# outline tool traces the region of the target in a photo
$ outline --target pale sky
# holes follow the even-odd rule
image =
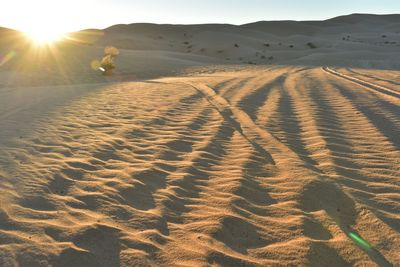
[[[4,0],[1,4],[0,26],[26,31],[37,27],[57,29],[59,31],[73,31],[86,28],[105,28],[114,24],[142,22],[179,24],[220,23],[242,24],[262,20],[315,20],[326,19],[340,15],[355,13],[363,13],[386,14],[400,13],[400,0],[335,0],[331,1],[313,0],[205,0],[198,1],[190,0],[147,0],[143,1],[135,0],[51,0]]]

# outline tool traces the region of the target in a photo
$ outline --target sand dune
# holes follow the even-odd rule
[[[399,100],[325,72],[320,68],[292,68],[274,67],[248,71],[225,72],[182,78],[168,78],[144,82],[129,82],[106,86],[99,90],[91,90],[80,97],[51,110],[51,115],[38,120],[29,136],[8,138],[12,144],[3,149],[1,161],[8,167],[1,174],[4,180],[1,213],[2,266],[12,266],[17,262],[23,266],[121,266],[144,265],[242,265],[247,266],[286,265],[340,266],[349,265],[394,265],[400,261],[398,203],[400,183]],[[351,233],[357,233],[371,244],[371,248],[359,248],[349,237]],[[2,116],[1,124],[7,123],[7,116]]]
[[[355,14],[324,21],[266,21],[237,26],[225,24],[193,25],[168,25],[144,24],[116,25],[103,30],[87,30],[70,34],[70,38],[46,51],[32,47],[22,35],[16,31],[0,28],[0,55],[12,53],[13,59],[1,65],[0,78],[0,86],[13,87],[74,84],[106,82],[104,78],[91,68],[91,61],[101,58],[105,45],[112,45],[121,49],[121,55],[117,60],[119,81],[177,75],[188,68],[215,65],[223,65],[222,70],[228,65],[259,65],[334,66],[398,70],[400,60],[398,50],[400,43],[400,36],[396,26],[400,21],[399,15],[380,15]]]
[[[61,267],[114,266],[400,266],[400,95],[397,44],[385,44],[381,36],[384,31],[391,43],[400,41],[397,31],[398,16],[351,15],[320,22],[261,22],[245,25],[117,25],[105,30],[103,35],[90,45],[83,43],[64,43],[58,47],[57,61],[50,57],[37,64],[29,61],[33,51],[15,50],[20,55],[0,68],[0,266],[57,266]],[[105,77],[90,68],[91,60],[100,57],[105,44],[112,44],[122,48],[114,77]],[[0,46],[5,51],[16,48],[7,43]],[[317,48],[307,46],[308,41],[316,44]]]
[[[117,25],[104,30],[104,35],[98,41],[99,45],[113,44],[127,49],[144,50],[157,50],[170,51],[216,58],[225,64],[229,63],[284,64],[314,65],[318,66],[327,65],[353,66],[383,68],[398,68],[400,36],[394,25],[400,22],[399,15],[381,15],[354,14],[323,21],[264,21],[239,26],[223,24],[197,25],[167,25],[145,24]],[[308,43],[313,43],[317,49],[310,49]]]

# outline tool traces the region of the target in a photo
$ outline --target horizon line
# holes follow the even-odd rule
[[[82,31],[93,30],[105,30],[115,26],[122,25],[127,25],[125,26],[139,24],[160,25],[183,26],[189,26],[212,25],[221,25],[242,26],[260,22],[322,22],[330,20],[341,17],[351,16],[358,15],[384,16],[400,15],[400,13],[350,13],[348,14],[339,15],[324,19],[318,19],[302,20],[292,19],[270,20],[260,20],[252,21],[240,24],[231,23],[225,22],[215,22],[193,23],[170,23],[148,22],[142,22],[120,23],[116,23],[111,25],[104,28],[98,28],[92,27],[82,28],[65,32],[65,34],[78,32]],[[0,29],[6,29],[15,31],[20,32],[24,32],[24,31],[12,27],[2,26],[0,24]]]

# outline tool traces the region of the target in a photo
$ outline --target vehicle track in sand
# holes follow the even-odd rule
[[[400,130],[399,105],[395,96],[386,94],[355,80],[350,80],[318,68],[277,67],[194,77],[174,77],[145,82],[115,84],[72,101],[36,124],[31,136],[16,140],[14,147],[4,147],[1,163],[6,164],[0,173],[0,178],[15,184],[3,184],[2,188],[10,197],[0,209],[0,265],[17,263],[38,266],[44,262],[59,266],[92,266],[173,265],[178,266],[199,265],[266,266],[273,265],[389,266],[400,262],[400,205],[400,144],[398,138]],[[355,234],[368,241],[373,247],[360,249],[349,237]]]

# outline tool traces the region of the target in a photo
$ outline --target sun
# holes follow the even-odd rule
[[[39,27],[37,28],[24,31],[27,37],[32,40],[32,42],[36,44],[37,45],[48,45],[56,42],[59,41],[65,37],[65,34],[58,31],[50,28],[45,28]]]

